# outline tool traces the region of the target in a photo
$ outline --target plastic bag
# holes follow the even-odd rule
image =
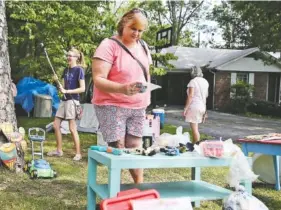
[[[160,137],[156,139],[156,144],[159,146],[168,146],[175,147],[179,146],[179,143],[186,145],[186,143],[190,142],[190,136],[188,132],[183,133],[182,134],[183,130],[182,126],[178,126],[176,130],[176,134],[174,135],[168,133],[164,133],[159,136]]]
[[[227,182],[229,183],[230,187],[238,187],[241,181],[246,180],[253,181],[257,179],[258,175],[254,174],[249,164],[247,159],[239,147],[233,143],[231,139],[229,139],[225,141],[221,141],[221,142],[223,146],[223,155],[220,154],[222,153],[217,153],[220,155],[214,154],[213,153],[213,158],[214,156],[222,158],[232,157],[232,160],[230,165],[229,172],[227,178]],[[194,150],[199,154],[203,156],[206,156],[206,152],[204,152],[204,144],[200,143],[202,144],[196,145],[194,145]],[[207,154],[207,156],[210,155],[211,154]]]
[[[194,145],[194,149],[201,155],[207,157],[219,158],[223,157],[224,153],[224,149],[223,142],[218,140],[211,140],[209,141],[205,141],[201,143],[198,145]]]
[[[231,162],[227,180],[231,188],[232,187],[238,187],[240,182],[244,180],[255,181],[258,177],[258,175],[254,174],[252,170],[246,157],[238,146],[234,144],[233,143],[231,139],[224,141],[224,157],[233,157]]]
[[[223,210],[268,210],[268,208],[259,200],[255,197],[246,192],[244,187],[242,186],[238,186],[240,187],[236,188],[236,191],[230,194],[223,202]]]
[[[131,203],[133,208],[131,209],[136,210],[152,209],[155,210],[192,210],[192,206],[191,203],[190,198],[186,197],[184,198],[174,198],[162,199],[158,199],[138,200],[132,200]]]

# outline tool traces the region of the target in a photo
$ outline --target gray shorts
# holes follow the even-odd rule
[[[97,117],[99,122],[100,130],[103,136],[104,141],[108,143],[112,142],[116,142],[118,140],[123,140],[127,134],[138,137],[142,137],[144,125],[145,117],[145,108],[139,109],[131,109],[114,106],[102,106],[94,105]]]
[[[58,109],[56,113],[56,117],[68,120],[75,119],[76,117],[76,112],[75,108],[74,103],[76,104],[80,104],[80,102],[76,100],[68,100],[66,101],[61,101]]]

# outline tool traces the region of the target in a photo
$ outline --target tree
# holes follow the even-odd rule
[[[280,36],[281,32],[281,2],[275,1],[227,1],[220,6],[214,9],[213,14],[213,19],[217,21],[223,30],[224,38],[228,44],[226,47],[229,47],[231,42],[235,46],[246,48],[253,47],[259,47],[263,51],[267,51],[280,52],[281,48]]]
[[[48,51],[50,58],[58,73],[61,74],[66,65],[65,53],[70,47],[74,46],[81,50],[85,55],[88,66],[90,65],[93,52],[102,39],[111,35],[114,27],[114,16],[111,12],[110,8],[111,2],[73,1],[54,1],[46,2],[34,1],[16,2],[11,1],[6,2],[7,8],[7,15],[9,31],[10,50],[12,62],[12,74],[18,77],[27,76],[32,76],[47,81],[51,80],[50,68],[39,44],[43,41]]]
[[[204,0],[200,2],[194,1],[183,1],[185,0],[178,1],[172,0],[168,0],[163,3],[163,1],[144,1],[140,6],[144,8],[148,12],[150,23],[157,25],[161,28],[164,28],[171,25],[173,32],[172,41],[172,45],[178,45],[178,44],[182,38],[186,38],[186,25],[191,22],[199,18],[200,9],[203,4]],[[187,43],[191,44],[191,39],[186,39]]]
[[[5,9],[5,5],[4,1],[0,1],[0,123],[9,122],[7,123],[12,123],[15,131],[17,128],[17,122],[15,114],[14,104],[14,100],[12,92],[11,67],[10,69],[10,67],[8,49],[8,34],[6,18]]]
[[[247,48],[251,46],[250,37],[250,33],[248,30],[248,25],[246,21],[241,18],[241,14],[240,14],[233,10],[232,5],[226,2],[222,2],[222,4],[214,8],[211,15],[209,17],[214,20],[218,22],[219,27],[223,30],[222,34],[223,40],[224,38],[225,43],[222,47],[228,49],[232,49],[236,48],[239,49],[243,49]],[[217,46],[215,47],[220,47],[220,46]]]

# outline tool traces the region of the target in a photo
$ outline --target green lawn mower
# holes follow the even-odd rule
[[[31,161],[26,163],[25,167],[25,171],[27,171],[32,179],[39,178],[53,178],[57,176],[57,172],[53,170],[50,165],[43,157],[43,143],[45,140],[45,132],[46,131],[41,128],[30,128],[28,132],[28,136],[31,143],[32,155],[32,159]],[[40,152],[34,152],[34,143],[36,142],[40,143]],[[34,156],[37,155],[41,156],[41,159],[35,159]]]

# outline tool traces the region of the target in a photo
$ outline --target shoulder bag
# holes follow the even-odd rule
[[[143,72],[146,82],[148,81],[148,77],[147,72],[145,67],[141,62],[141,61],[136,58],[128,49],[125,45],[118,40],[114,38],[108,38],[114,41],[128,53],[133,59],[137,61],[137,62],[140,66],[142,68]],[[140,40],[139,39],[140,43],[144,49],[146,54],[148,54],[147,50],[143,41],[144,40]]]
[[[205,100],[207,99],[204,99],[203,94],[198,82],[195,80],[195,82],[197,85],[200,91],[201,97],[203,101],[203,103],[204,101],[206,105],[206,101]],[[206,110],[202,117],[202,123],[206,123],[205,122],[208,117],[207,111],[207,107]]]

